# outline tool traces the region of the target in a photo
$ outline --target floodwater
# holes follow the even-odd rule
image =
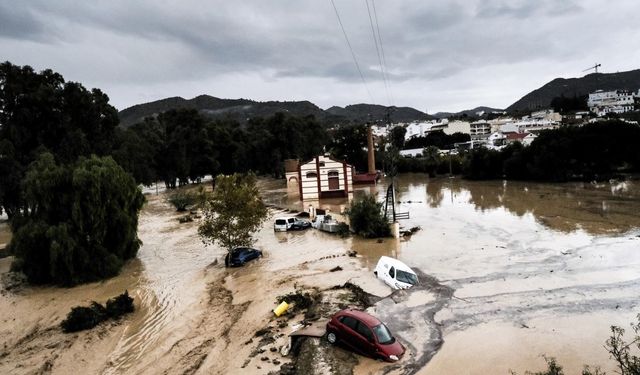
[[[568,373],[579,373],[583,364],[597,364],[610,371],[612,364],[603,346],[612,323],[628,327],[640,310],[637,301],[640,290],[640,186],[637,182],[593,184],[544,184],[494,181],[474,182],[455,179],[429,180],[422,175],[404,175],[396,178],[398,212],[409,212],[409,219],[400,221],[403,228],[422,227],[415,235],[401,239],[365,240],[354,237],[344,239],[314,230],[288,233],[273,233],[272,216],[285,214],[274,209],[257,236],[256,246],[265,252],[265,258],[242,269],[226,270],[211,263],[221,259],[225,251],[214,246],[203,246],[197,234],[197,223],[178,224],[176,214],[161,195],[152,194],[140,217],[139,234],[144,243],[136,260],[127,265],[119,277],[71,289],[29,288],[19,294],[3,294],[0,312],[6,318],[0,322],[1,343],[17,350],[0,361],[0,369],[23,374],[39,367],[43,359],[35,355],[67,336],[40,337],[41,347],[26,351],[23,337],[31,338],[43,328],[57,323],[72,305],[105,300],[127,288],[136,299],[137,311],[100,342],[88,333],[78,336],[95,344],[70,344],[69,353],[51,355],[54,372],[65,373],[90,369],[102,373],[143,373],[203,371],[213,373],[268,373],[278,366],[247,358],[254,347],[247,343],[257,329],[269,324],[276,297],[293,291],[297,285],[328,287],[350,281],[383,298],[369,310],[384,320],[406,345],[409,352],[397,366],[362,358],[354,372],[362,374],[391,370],[408,373],[443,374],[497,374],[542,369],[544,354],[557,357]],[[418,271],[423,283],[409,292],[393,293],[371,274],[380,255],[395,256]],[[287,192],[284,181],[261,180],[261,188],[269,204],[302,211],[312,205],[339,213],[349,205],[348,199],[301,202]],[[378,185],[358,188],[354,195],[373,193],[384,199],[388,180]],[[97,350],[95,363],[77,362],[87,350]],[[357,250],[359,258],[335,258],[349,250]],[[0,238],[8,238],[8,227],[0,225]],[[2,274],[8,270],[8,259],[0,260]],[[344,272],[327,273],[339,263]],[[21,362],[21,369],[10,367],[11,362]]]
[[[398,212],[409,212],[410,219],[400,221],[406,229],[416,226],[423,228],[408,239],[385,241],[381,243],[353,239],[349,245],[362,255],[365,266],[372,271],[380,255],[394,256],[422,273],[435,277],[441,285],[452,290],[452,296],[439,290],[440,299],[421,290],[412,291],[405,299],[384,300],[371,309],[415,349],[411,359],[417,365],[430,361],[422,371],[426,374],[477,374],[519,372],[542,369],[545,365],[542,355],[555,356],[569,373],[579,373],[584,365],[599,365],[611,371],[613,365],[603,347],[612,324],[628,327],[640,310],[637,297],[640,292],[640,184],[634,181],[628,182],[549,184],[497,181],[474,182],[457,179],[429,180],[421,175],[401,175],[396,180]],[[286,189],[272,189],[270,199],[280,205],[302,209],[319,202],[297,202],[286,194]],[[359,188],[354,194],[375,193],[382,201],[389,181],[384,181],[376,187]],[[347,203],[332,199],[326,205],[339,212]],[[362,373],[374,372],[377,367],[363,366]]]

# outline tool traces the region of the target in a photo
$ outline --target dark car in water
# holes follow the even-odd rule
[[[225,260],[225,267],[236,267],[243,266],[245,263],[258,258],[262,256],[262,251],[256,249],[250,248],[240,247],[242,248],[236,248],[226,255]]]
[[[391,362],[397,361],[401,358],[405,351],[405,347],[394,337],[384,323],[378,319],[362,311],[351,309],[346,309],[338,312],[332,316],[326,327],[326,339],[332,344],[341,343],[353,350],[367,356]]]
[[[302,230],[307,229],[311,227],[311,222],[305,220],[301,220],[296,218],[289,228],[289,230]]]

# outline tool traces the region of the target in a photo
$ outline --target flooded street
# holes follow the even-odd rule
[[[225,270],[221,263],[225,251],[215,246],[204,247],[197,234],[197,223],[178,224],[179,215],[166,203],[164,194],[149,194],[139,222],[139,235],[143,242],[137,259],[129,263],[118,277],[69,289],[26,287],[20,290],[2,290],[0,331],[5,351],[0,357],[0,373],[30,373],[47,363],[52,373],[86,372],[111,374],[132,373],[268,373],[290,360],[269,350],[259,355],[262,345],[254,340],[255,331],[266,326],[281,330],[271,347],[279,349],[285,342],[294,320],[279,328],[271,316],[278,297],[302,288],[327,289],[350,281],[379,298],[368,310],[384,320],[409,350],[400,363],[389,364],[358,356],[353,373],[495,374],[541,369],[544,365],[542,354],[556,356],[568,373],[578,373],[584,364],[599,365],[610,372],[612,363],[603,347],[612,323],[627,327],[639,311],[637,300],[640,289],[640,188],[635,182],[595,184],[538,184],[495,181],[474,182],[455,179],[427,180],[423,175],[403,175],[396,179],[398,211],[409,212],[410,219],[401,221],[403,228],[422,227],[415,235],[400,239],[370,240],[342,238],[314,230],[274,234],[272,217],[287,214],[275,207],[257,236],[256,247],[264,251],[264,258],[243,268]],[[67,336],[55,328],[72,306],[105,300],[128,288],[138,309],[122,322]],[[412,290],[393,293],[385,284],[374,278],[372,272],[380,255],[395,256],[418,271],[422,284]],[[344,198],[303,203],[287,195],[284,181],[261,180],[261,188],[268,203],[280,207],[300,210],[319,206],[338,213],[349,205]],[[387,181],[376,186],[359,188],[354,195],[370,192],[383,197]],[[11,258],[0,259],[0,272],[6,275]],[[9,237],[6,225],[0,228],[0,239]],[[350,250],[357,250],[358,258],[344,256]],[[343,271],[329,273],[338,264]],[[86,351],[96,354],[87,359]]]

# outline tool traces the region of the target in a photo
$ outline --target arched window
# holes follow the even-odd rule
[[[334,170],[328,172],[328,177],[339,177],[339,172]]]
[[[310,179],[311,178],[317,178],[317,173],[313,172],[310,172],[306,173],[306,178]]]

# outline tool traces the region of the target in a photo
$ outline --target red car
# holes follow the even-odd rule
[[[328,341],[332,344],[340,342],[352,349],[364,355],[385,360],[391,362],[399,360],[405,352],[405,347],[396,340],[386,326],[378,319],[362,311],[351,309],[346,309],[340,311],[332,316],[326,327],[327,332],[326,336]]]

